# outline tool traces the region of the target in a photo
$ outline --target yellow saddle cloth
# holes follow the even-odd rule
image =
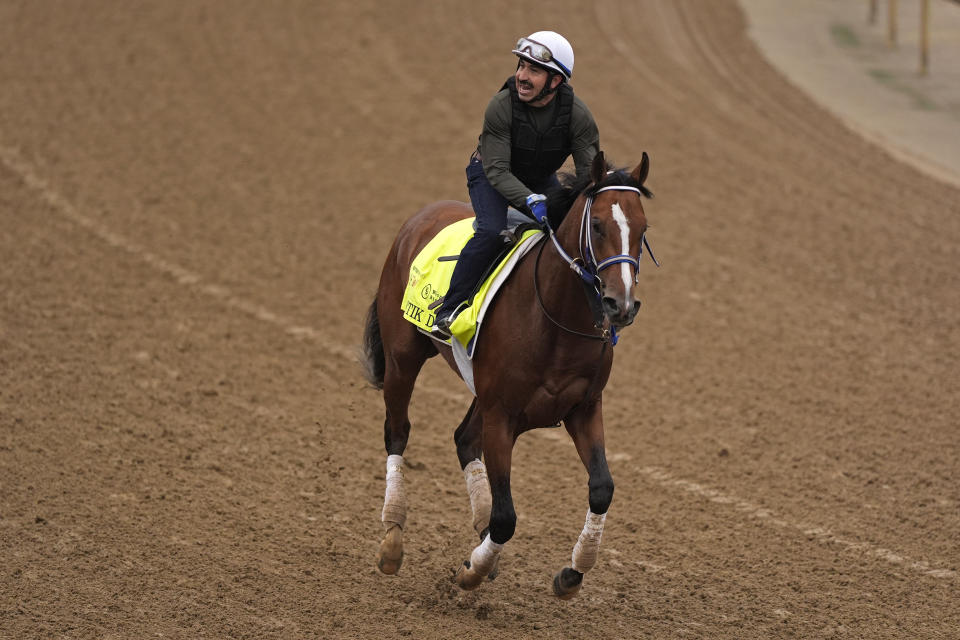
[[[429,332],[435,319],[435,314],[448,288],[458,255],[466,243],[472,236],[474,218],[470,217],[452,224],[441,230],[419,253],[412,264],[402,303],[403,316],[420,329]],[[543,233],[535,228],[524,232],[517,243],[486,279],[474,296],[472,304],[459,313],[450,327],[452,336],[463,346],[470,358],[484,313],[500,287],[521,257],[532,247]]]

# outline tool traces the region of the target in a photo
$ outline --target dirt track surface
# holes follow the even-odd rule
[[[411,8],[377,2],[20,3],[0,2],[0,430],[0,638],[505,638],[788,637],[955,638],[960,628],[960,511],[957,364],[960,354],[960,191],[928,178],[850,133],[762,61],[733,2],[552,3],[549,16],[522,2],[430,3]],[[617,486],[599,558],[578,599],[559,603],[548,591],[552,574],[568,563],[587,505],[586,475],[564,433],[549,430],[522,436],[513,461],[518,533],[505,550],[499,579],[470,594],[456,590],[451,575],[475,542],[451,436],[470,400],[460,381],[439,362],[429,363],[415,393],[406,477],[411,500],[404,566],[397,578],[375,570],[384,482],[381,397],[365,387],[353,355],[383,259],[400,222],[429,201],[466,197],[463,172],[488,97],[512,70],[509,43],[546,22],[568,35],[578,51],[574,86],[598,119],[603,149],[622,165],[651,154],[650,238],[664,267],[643,266],[643,307],[637,324],[624,332],[605,399],[608,455]]]

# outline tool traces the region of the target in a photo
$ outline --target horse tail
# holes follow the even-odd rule
[[[377,389],[383,389],[385,367],[385,357],[380,328],[376,298],[375,297],[368,310],[363,339],[363,357],[361,363],[364,368],[364,376],[370,384]]]

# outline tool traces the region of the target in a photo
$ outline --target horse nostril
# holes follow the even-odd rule
[[[604,311],[609,317],[614,317],[620,313],[620,306],[616,299],[612,297],[602,297],[602,303]]]
[[[605,315],[613,321],[625,325],[630,324],[638,312],[641,305],[640,300],[634,300],[624,305],[614,297],[606,296],[602,298],[602,304]]]

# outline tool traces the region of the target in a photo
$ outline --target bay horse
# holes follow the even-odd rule
[[[510,490],[512,448],[521,432],[564,424],[588,473],[588,512],[570,564],[555,575],[552,589],[559,598],[571,598],[579,592],[584,574],[595,565],[605,518],[615,489],[605,456],[601,396],[611,370],[616,331],[632,323],[640,305],[634,291],[638,283],[638,268],[648,226],[641,199],[653,196],[644,184],[650,166],[647,153],[632,171],[609,169],[601,151],[592,162],[589,175],[578,183],[568,176],[561,187],[548,195],[549,236],[525,256],[498,293],[486,315],[473,355],[475,397],[454,435],[456,450],[466,481],[476,531],[481,541],[456,573],[456,583],[467,591],[496,576],[501,548],[514,534],[517,519]],[[402,536],[407,508],[403,479],[403,455],[411,428],[407,410],[416,379],[426,359],[439,354],[458,372],[450,346],[421,331],[405,318],[400,306],[413,260],[430,239],[445,226],[474,214],[466,203],[443,201],[427,206],[402,225],[386,259],[376,295],[368,311],[363,340],[365,373],[372,386],[382,389],[386,412],[384,435],[387,458],[386,488],[382,518],[386,532],[377,556],[378,568],[387,575],[398,572],[403,558]]]

